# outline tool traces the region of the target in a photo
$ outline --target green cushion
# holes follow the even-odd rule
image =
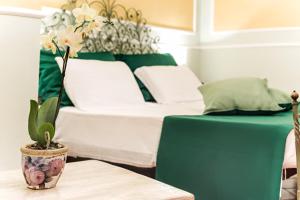
[[[291,110],[292,108],[291,99],[290,95],[289,95],[285,92],[278,89],[270,88],[270,90],[269,91],[271,95],[280,107],[284,108],[285,111]]]
[[[137,68],[144,66],[155,66],[159,65],[168,66],[177,66],[177,64],[175,60],[171,54],[150,54],[130,55],[122,55],[118,54],[120,55],[115,55],[116,60],[122,61],[126,63],[130,68],[133,73]],[[142,82],[136,77],[136,79],[144,97],[145,101],[148,101],[155,102],[154,98]]]
[[[247,115],[268,114],[272,114],[283,110],[272,96],[269,91],[267,84],[267,80],[263,79],[255,78],[235,78],[216,82],[204,85],[199,88],[203,96],[205,105],[205,114],[234,114]]]
[[[53,55],[51,51],[41,50],[40,53],[40,61],[39,84],[39,99],[42,103],[43,102],[50,97],[57,96],[58,96],[60,85],[61,79],[61,75],[59,67],[55,60],[55,57],[59,56],[59,54],[54,54]],[[79,59],[102,60],[105,61],[115,61],[115,59],[112,53],[106,52],[98,52],[96,53],[79,53],[78,56]],[[73,106],[73,105],[71,101],[65,92],[64,90],[63,92],[61,106]]]

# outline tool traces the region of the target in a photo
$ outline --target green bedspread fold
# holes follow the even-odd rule
[[[166,117],[164,121],[158,154],[156,178],[161,181],[193,193],[197,200],[278,200],[279,198],[282,167],[284,157],[285,143],[287,136],[293,127],[292,112],[284,112],[269,116],[174,116]]]

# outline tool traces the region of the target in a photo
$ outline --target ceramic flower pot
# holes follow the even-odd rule
[[[32,145],[27,145],[21,148],[22,156],[22,168],[24,177],[29,189],[37,189],[35,190],[54,188],[56,185],[63,171],[66,162],[67,154],[67,147],[63,145],[60,145],[60,148],[56,149],[46,150],[36,150],[29,147]]]

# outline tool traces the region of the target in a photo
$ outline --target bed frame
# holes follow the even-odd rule
[[[129,165],[117,163],[110,162],[102,160],[100,160],[100,161],[108,163],[113,165],[116,166],[129,170],[134,172],[148,177],[151,178],[155,179],[155,175],[156,169],[155,167],[151,168],[147,168],[137,167]],[[67,163],[77,162],[89,160],[96,160],[94,159],[87,158],[81,157],[72,157],[68,156],[67,159]]]
[[[293,91],[292,95],[291,93],[292,102],[293,116],[294,124],[295,142],[296,153],[297,161],[297,173],[299,172],[300,168],[300,139],[299,122],[298,104],[298,102],[299,94],[295,91]],[[300,200],[300,176],[297,176],[297,200]]]

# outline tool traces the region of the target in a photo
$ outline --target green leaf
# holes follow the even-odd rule
[[[58,100],[58,98],[56,97],[52,97],[48,99],[41,105],[41,106],[38,112],[37,123],[38,127],[39,127],[45,123],[49,123],[54,124],[56,108]]]
[[[55,131],[54,126],[50,123],[45,123],[41,125],[38,129],[38,135],[37,140],[38,144],[43,145],[41,146],[45,146],[47,144],[46,137],[46,132],[49,132],[50,138],[50,142],[53,139]]]
[[[38,103],[36,101],[32,100],[30,102],[30,110],[28,122],[28,129],[30,137],[33,141],[37,141],[37,137],[38,133],[37,128],[37,123],[38,107]]]

